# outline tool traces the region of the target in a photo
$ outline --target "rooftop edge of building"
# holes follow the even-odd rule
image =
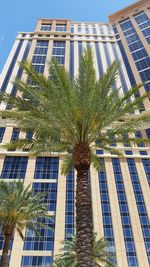
[[[112,23],[112,22],[117,20],[119,19],[123,19],[127,17],[130,12],[134,11],[136,14],[138,10],[136,9],[141,8],[143,8],[145,6],[146,8],[149,4],[150,7],[150,0],[140,0],[138,1],[137,1],[134,3],[118,11],[109,16],[108,17],[110,22]]]

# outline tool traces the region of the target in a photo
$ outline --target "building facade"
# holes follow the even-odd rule
[[[48,62],[54,57],[59,64],[64,66],[73,78],[77,76],[81,54],[84,48],[92,47],[97,78],[101,77],[111,63],[115,60],[121,62],[118,77],[114,85],[114,89],[119,86],[123,93],[136,84],[144,82],[144,86],[140,89],[139,94],[143,95],[145,91],[150,91],[150,0],[140,1],[110,16],[108,23],[73,22],[67,19],[39,19],[34,32],[19,33],[12,48],[1,75],[0,90],[15,95],[18,89],[12,83],[16,77],[25,81],[29,78],[22,71],[18,63],[25,60],[31,61],[36,71],[48,77]],[[150,148],[143,143],[138,146],[132,147],[126,144],[115,144],[126,156],[122,159],[101,150],[96,150],[96,154],[100,157],[105,167],[99,174],[92,166],[90,172],[93,209],[94,228],[99,237],[105,236],[109,243],[109,250],[117,267],[150,267]],[[31,231],[26,231],[24,243],[16,234],[11,245],[10,267],[24,267],[49,266],[54,256],[58,254],[61,247],[61,241],[65,239],[68,233],[75,234],[75,173],[73,169],[66,177],[61,174],[61,167],[63,159],[63,155],[56,154],[37,157],[31,156],[28,151],[8,151],[0,149],[0,177],[6,181],[18,179],[23,179],[25,185],[32,184],[34,192],[46,192],[48,196],[44,199],[48,206],[49,214],[54,215],[54,223],[41,219],[43,223],[53,226],[55,230],[53,232],[47,229],[38,229],[43,236],[42,240]],[[2,119],[0,123],[0,140],[1,144],[21,138],[32,139],[32,133],[23,134],[12,122]],[[135,133],[137,137],[150,137],[150,125],[146,125],[144,129]],[[149,98],[143,104],[142,112],[148,112],[150,107]],[[1,256],[4,236],[0,235],[0,254]],[[1,102],[0,109],[11,109]]]

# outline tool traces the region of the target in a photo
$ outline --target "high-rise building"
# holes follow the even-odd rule
[[[111,63],[116,60],[121,62],[118,79],[114,85],[114,89],[119,86],[123,92],[127,92],[130,87],[141,82],[146,82],[139,92],[142,96],[145,91],[150,91],[150,1],[140,1],[110,16],[109,23],[72,22],[66,19],[39,19],[34,32],[19,32],[1,75],[0,87],[2,92],[17,94],[17,89],[12,82],[16,77],[27,81],[28,77],[22,71],[18,63],[24,60],[30,60],[37,72],[43,73],[48,77],[48,63],[53,57],[70,72],[71,77],[75,77],[78,73],[79,62],[83,49],[92,47],[97,78],[101,77]],[[116,156],[97,149],[96,153],[104,163],[105,169],[98,173],[92,166],[90,171],[94,226],[99,238],[103,236],[109,241],[109,251],[114,257],[114,262],[117,267],[150,267],[150,148],[143,143],[133,147],[120,143],[115,145],[124,153],[125,157],[120,159]],[[15,233],[14,239],[11,245],[12,249],[10,256],[10,267],[25,267],[48,266],[52,262],[53,256],[58,254],[62,242],[68,233],[75,233],[75,174],[73,169],[66,177],[61,174],[61,166],[63,159],[63,155],[56,154],[37,157],[31,156],[28,151],[8,151],[0,149],[0,167],[1,179],[8,181],[16,178],[24,180],[25,185],[32,184],[34,192],[46,192],[48,196],[44,199],[48,206],[49,213],[54,216],[54,232],[47,229],[39,229],[44,238],[42,240],[31,231],[26,231],[24,243]],[[0,124],[0,143],[16,140],[20,137],[32,139],[32,133],[23,134],[11,121],[1,119]],[[137,137],[150,137],[150,125],[146,125],[144,130],[135,132]],[[139,112],[148,112],[150,105],[149,98],[143,102],[143,109]],[[2,103],[0,109],[10,109],[10,106],[6,106]],[[3,236],[0,235],[0,250],[3,245]],[[51,223],[41,219],[43,223]]]

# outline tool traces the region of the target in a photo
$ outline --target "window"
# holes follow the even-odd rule
[[[21,267],[40,267],[42,266],[49,267],[52,262],[52,257],[48,256],[23,256],[22,259]]]
[[[127,155],[133,155],[133,152],[128,150],[126,150],[125,153]]]
[[[82,31],[81,25],[79,23],[78,25],[78,33],[81,33]]]
[[[24,242],[24,250],[30,250],[43,251],[47,251],[45,250],[51,251],[53,250],[54,242],[54,224],[51,219],[47,218],[38,218],[37,221],[39,222],[39,225],[37,229],[41,236],[41,237],[31,230],[26,230]],[[48,226],[50,228],[45,227],[44,225]],[[40,225],[41,222],[42,225]]]
[[[104,154],[104,151],[102,150],[96,150],[96,154]]]
[[[74,33],[74,25],[71,25],[70,30],[71,33]]]
[[[26,140],[29,140],[27,141],[32,140],[33,134],[33,132],[32,131],[28,131],[26,134]]]
[[[11,141],[15,141],[18,140],[20,131],[19,128],[13,128],[12,136],[11,137]]]
[[[5,131],[5,127],[0,127],[0,144],[2,142]]]
[[[37,64],[45,64],[46,58],[46,56],[42,56],[34,55],[32,61],[33,65],[34,63]]]
[[[35,169],[34,179],[57,179],[58,177],[59,158],[57,157],[37,157]]]
[[[52,58],[53,58],[59,63],[57,64],[64,65],[65,61],[65,41],[54,41],[53,44],[52,54]]]
[[[25,177],[26,170],[28,161],[28,157],[20,157],[6,156],[3,167],[1,175],[1,178],[6,179],[24,179]]]
[[[57,192],[57,183],[33,183],[33,192],[34,194],[41,193],[45,193],[44,203],[46,203],[49,211],[55,211],[56,209]]]
[[[56,24],[56,31],[60,32],[65,31],[66,31],[66,24]]]
[[[89,25],[86,25],[85,23],[85,34],[89,34]]]
[[[142,139],[142,135],[140,131],[138,131],[135,133],[135,137],[140,139],[141,137]],[[138,147],[144,147],[145,146],[143,142],[139,142]]]
[[[51,26],[53,25],[49,24],[42,24],[41,27],[41,31],[51,31]]]

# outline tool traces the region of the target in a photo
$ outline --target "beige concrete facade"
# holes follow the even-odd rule
[[[150,1],[142,0],[109,17],[110,23],[86,22],[73,22],[68,19],[39,19],[34,32],[30,33],[25,33],[26,36],[22,36],[24,33],[19,33],[17,39],[1,76],[0,86],[2,85],[15,51],[20,40],[26,41],[18,57],[21,61],[27,42],[31,42],[31,44],[28,55],[26,59],[31,62],[35,53],[37,40],[42,41],[48,41],[47,51],[45,55],[44,76],[49,77],[48,71],[49,63],[53,54],[53,45],[54,41],[65,41],[65,56],[64,63],[65,69],[69,72],[71,68],[70,57],[73,57],[73,75],[75,78],[78,74],[80,54],[81,50],[87,48],[89,44],[92,48],[96,73],[96,77],[99,78],[101,69],[106,70],[109,64],[105,48],[106,44],[111,62],[115,60],[114,48],[116,49],[128,90],[131,86],[130,80],[128,76],[127,69],[120,50],[117,41],[121,40],[137,84],[141,83],[141,78],[129,49],[125,38],[120,26],[120,21],[126,20],[126,18],[130,18],[148,54],[150,54],[149,47],[135,21],[134,16],[137,12],[144,11],[150,17],[149,13]],[[24,242],[15,234],[10,261],[10,267],[22,267],[21,262],[23,256],[47,256],[55,256],[59,253],[62,246],[61,241],[65,239],[66,213],[66,185],[67,181],[66,176],[61,174],[61,169],[63,161],[63,155],[58,154],[50,155],[46,154],[45,157],[59,157],[59,162],[58,179],[34,179],[35,168],[36,164],[36,157],[29,154],[29,152],[21,151],[8,151],[0,146],[0,173],[2,173],[6,157],[13,156],[28,156],[28,161],[24,183],[26,186],[35,183],[57,183],[57,188],[56,211],[49,212],[55,219],[54,250],[24,250]],[[120,162],[132,228],[138,263],[137,267],[149,267],[148,259],[137,206],[126,158],[131,158],[135,160],[137,170],[148,216],[150,220],[150,190],[148,181],[142,161],[142,159],[146,159],[150,161],[150,148],[147,144],[145,147],[124,147],[122,143],[118,143],[117,148],[123,152],[125,156]],[[115,249],[116,253],[117,267],[129,267],[127,252],[119,206],[119,202],[112,163],[112,159],[116,156],[106,152],[102,155],[97,155],[105,160],[106,178],[108,189],[110,203],[112,224],[114,236]],[[97,238],[104,237],[104,226],[102,210],[101,191],[100,193],[98,173],[92,165],[90,171],[93,212],[94,230],[97,234]],[[2,140],[2,144],[10,142],[13,130],[15,126],[12,122],[4,120],[0,120],[0,127],[6,127],[5,133]],[[118,32],[119,40],[114,32],[109,32],[111,25],[116,25]],[[66,25],[66,31],[56,31],[56,25]],[[150,102],[147,98],[144,102],[144,106],[147,111],[150,109]],[[41,30],[41,25],[51,25],[51,30],[47,31]],[[121,88],[121,93],[123,92],[121,79],[118,75],[117,82],[117,86]],[[26,82],[28,78],[24,72],[21,79]],[[145,130],[141,129],[142,137],[147,138]],[[141,95],[145,94],[145,90],[143,86],[140,90]],[[20,132],[19,138],[25,138],[25,133]],[[134,154],[126,155],[124,151],[129,151]],[[6,107],[3,102],[0,107],[2,109]],[[147,155],[142,155],[142,152],[147,152]],[[96,52],[99,51],[99,60]],[[143,127],[149,128],[150,124]],[[94,27],[96,33],[92,32]],[[100,29],[105,32],[101,34]],[[70,49],[73,43],[73,50]],[[74,184],[74,191],[77,185]],[[11,92],[11,87],[7,88]],[[100,67],[100,59],[102,65]],[[75,224],[75,216],[74,218],[74,226]],[[73,28],[73,33],[70,29]],[[10,180],[6,179],[7,183]],[[80,46],[82,42],[82,49]]]

